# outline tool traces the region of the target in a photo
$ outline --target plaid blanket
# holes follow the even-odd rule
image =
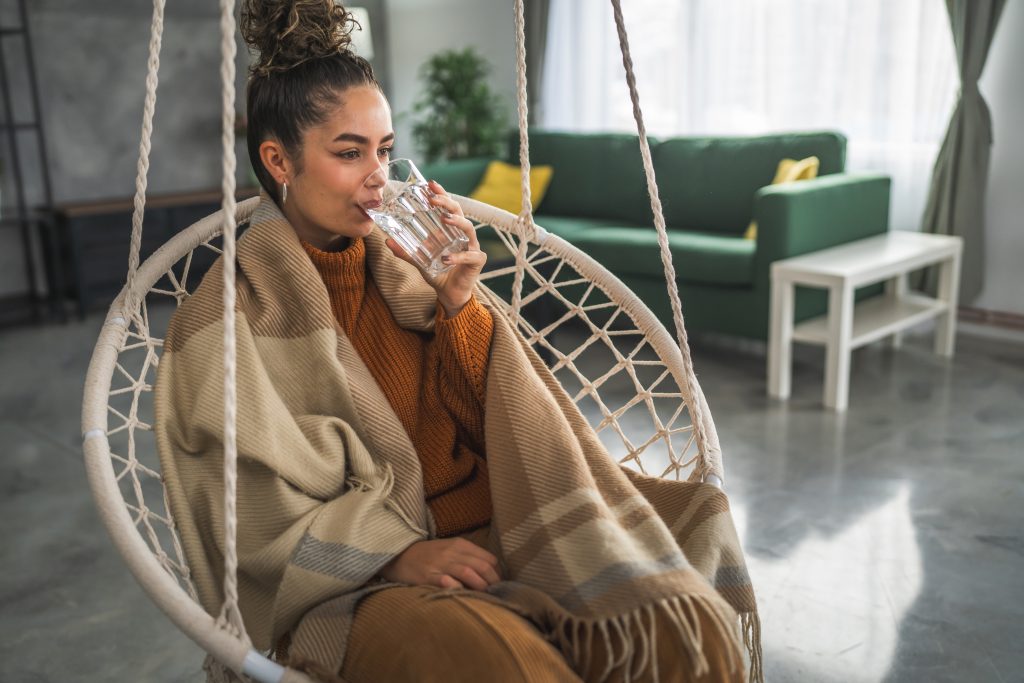
[[[315,663],[318,670],[340,671],[354,607],[367,592],[388,586],[374,578],[382,566],[412,543],[433,536],[418,458],[402,425],[333,316],[326,289],[289,223],[265,195],[238,245],[237,348],[238,376],[238,537],[240,609],[255,647],[271,650],[284,636],[290,639],[289,656]],[[669,617],[697,675],[706,668],[697,612],[711,616],[719,637],[730,643],[737,675],[742,671],[741,638],[752,652],[750,678],[761,677],[754,597],[724,493],[709,485],[649,478],[620,468],[543,362],[505,319],[495,297],[481,286],[478,296],[495,320],[486,395],[485,435],[493,504],[493,527],[506,580],[490,589],[491,596],[528,617],[575,663],[583,661],[593,638],[603,638],[624,661],[647,662],[653,643],[654,610]],[[222,602],[223,528],[222,475],[222,272],[219,260],[191,297],[183,301],[168,327],[155,390],[156,434],[169,502],[203,607],[216,615]],[[400,326],[429,333],[433,324],[436,296],[414,268],[392,256],[377,232],[366,239],[368,268]]]

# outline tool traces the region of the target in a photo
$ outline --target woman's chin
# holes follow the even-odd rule
[[[371,219],[367,218],[365,220],[359,223],[357,228],[360,232],[359,236],[364,237],[368,236],[373,230],[375,226],[375,222]]]
[[[356,227],[360,234],[359,236],[364,237],[368,235],[373,231],[375,224],[373,220],[364,212],[360,210],[361,220],[356,222]]]

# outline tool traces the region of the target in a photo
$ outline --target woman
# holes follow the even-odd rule
[[[365,211],[378,203],[394,141],[389,106],[367,62],[348,51],[350,16],[332,0],[247,0],[241,32],[259,55],[248,85],[248,149],[263,192],[249,229],[238,243],[238,507],[239,605],[255,647],[276,649],[279,658],[321,680],[402,681],[736,680],[743,674],[733,609],[704,579],[723,566],[742,569],[739,559],[695,571],[665,524],[681,527],[680,509],[715,509],[692,524],[713,524],[725,498],[703,489],[686,499],[669,483],[622,473],[566,396],[476,283],[486,259],[458,203],[433,181],[434,201],[469,238],[469,250],[447,257],[452,269],[435,280],[418,271],[396,243],[382,238]],[[213,614],[222,605],[221,394],[219,363],[221,268],[219,262],[175,315],[168,331],[156,389],[156,430],[168,497],[202,604]]]

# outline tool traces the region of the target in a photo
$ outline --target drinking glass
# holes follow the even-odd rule
[[[441,218],[449,213],[429,203],[429,199],[435,194],[413,162],[408,159],[394,159],[366,179],[366,183],[379,182],[386,170],[387,180],[383,188],[382,204],[365,211],[381,229],[398,243],[412,259],[433,278],[452,268],[442,262],[443,256],[466,250],[469,242],[467,235],[456,227],[445,223]]]

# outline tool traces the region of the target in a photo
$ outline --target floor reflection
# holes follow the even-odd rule
[[[851,681],[875,682],[884,679],[896,653],[901,622],[920,592],[923,581],[922,557],[915,533],[910,503],[912,487],[905,481],[890,496],[835,534],[808,533],[782,557],[748,556],[749,567],[758,595],[762,618],[766,661],[789,660],[788,670],[801,672],[807,681]],[[738,532],[746,544],[748,510],[742,501],[733,501],[733,510]]]

